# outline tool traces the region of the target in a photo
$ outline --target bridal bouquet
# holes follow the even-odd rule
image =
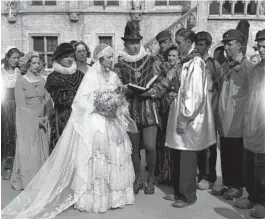
[[[124,96],[121,94],[111,89],[103,89],[96,91],[95,100],[94,102],[95,112],[102,115],[111,118],[116,118],[121,111],[121,110],[125,109],[127,105],[127,103]]]

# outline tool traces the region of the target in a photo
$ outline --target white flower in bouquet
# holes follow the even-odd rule
[[[115,118],[127,107],[127,103],[124,97],[121,93],[117,93],[117,92],[111,89],[101,89],[96,92],[94,104],[95,110],[95,112],[106,117],[111,118]]]

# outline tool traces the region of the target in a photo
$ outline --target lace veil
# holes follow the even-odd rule
[[[88,161],[92,155],[93,132],[90,130],[93,125],[89,119],[94,109],[93,105],[94,97],[93,93],[102,86],[105,86],[99,63],[97,61],[89,70],[85,76],[80,86],[72,105],[72,113],[61,137],[52,153],[38,173],[23,191],[9,204],[3,209],[1,214],[3,219],[31,219],[35,218],[42,219],[48,219],[53,218],[64,210],[71,206],[83,195],[87,188],[87,184],[89,176],[86,169]],[[120,82],[118,78],[114,72],[110,72],[115,81],[119,84]],[[99,123],[97,127],[101,127]]]

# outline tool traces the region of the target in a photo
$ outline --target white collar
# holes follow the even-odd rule
[[[146,56],[147,54],[147,52],[146,52],[144,47],[142,46],[141,46],[139,54],[135,55],[129,55],[125,47],[122,51],[118,51],[118,56],[122,56],[123,60],[127,62],[135,62],[140,60]]]
[[[76,62],[73,62],[72,66],[68,68],[63,66],[58,63],[59,62],[54,61],[53,64],[53,70],[58,72],[62,74],[74,74],[76,72],[77,68]]]

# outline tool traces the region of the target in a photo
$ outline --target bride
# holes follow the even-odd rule
[[[28,185],[23,192],[18,195],[13,201],[2,210],[2,219],[8,219],[12,218],[21,219],[48,219],[53,218],[64,210],[73,205],[77,210],[89,212],[101,213],[113,208],[121,208],[128,204],[133,204],[134,200],[133,188],[133,184],[135,176],[131,159],[131,144],[126,131],[138,132],[128,115],[127,105],[123,105],[118,109],[115,117],[109,117],[105,114],[100,112],[100,106],[106,104],[99,101],[102,96],[108,97],[108,92],[115,92],[122,85],[117,75],[108,69],[112,66],[113,53],[113,49],[109,46],[105,44],[99,44],[94,51],[94,56],[97,61],[85,76],[82,82],[72,105],[73,111],[65,129],[54,150],[39,172]]]

